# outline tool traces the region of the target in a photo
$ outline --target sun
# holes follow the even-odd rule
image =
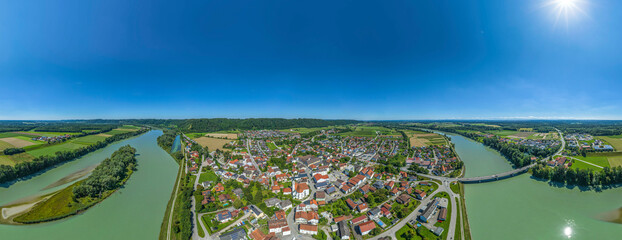
[[[585,9],[587,6],[587,0],[547,0],[542,6],[543,8],[547,8],[551,9],[551,13],[555,16],[555,25],[557,25],[561,19],[564,21],[567,28],[570,21],[577,18],[581,16],[587,16]]]

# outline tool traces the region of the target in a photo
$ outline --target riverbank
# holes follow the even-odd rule
[[[105,148],[93,152],[74,161],[68,162],[45,172],[8,186],[0,187],[0,205],[12,205],[22,199],[49,194],[65,188],[73,182],[45,190],[43,188],[63,178],[81,170],[99,164],[120,147],[128,144],[137,149],[136,156],[138,165],[138,171],[134,171],[123,187],[100,203],[79,214],[61,220],[38,224],[18,225],[0,224],[1,239],[22,240],[42,239],[57,240],[71,240],[84,239],[87,235],[89,240],[131,239],[136,240],[150,240],[157,239],[167,203],[174,185],[179,165],[163,150],[156,143],[156,139],[163,131],[154,130],[142,135],[112,144]]]
[[[107,138],[103,141],[99,141],[93,144],[73,150],[56,152],[55,155],[46,155],[38,157],[31,161],[22,162],[14,166],[0,165],[0,184],[5,185],[11,185],[18,181],[27,179],[33,175],[40,174],[64,163],[72,161],[86,155],[99,149],[101,149],[117,141],[124,140],[136,136],[138,136],[149,131],[150,130],[146,128],[139,129],[141,130],[118,134]]]
[[[130,177],[134,171],[136,162],[135,153],[136,150],[128,145],[121,148],[113,153],[111,157],[104,160],[100,166],[93,171],[92,175],[65,188],[52,194],[49,198],[40,201],[30,206],[27,211],[12,218],[9,223],[14,224],[32,224],[53,221],[61,219],[78,214],[99,203],[111,195],[124,185]],[[116,167],[124,167],[124,170],[110,171]],[[124,177],[116,182],[109,181],[119,177]],[[79,191],[87,188],[90,192],[86,193]]]

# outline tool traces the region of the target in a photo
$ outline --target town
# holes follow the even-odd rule
[[[309,133],[298,133],[294,131],[261,130],[245,131],[237,134],[237,139],[225,143],[222,150],[205,149],[193,139],[184,135],[184,154],[187,160],[185,171],[189,174],[195,190],[192,210],[196,213],[194,230],[200,239],[387,239],[403,228],[422,228],[431,236],[444,237],[453,236],[456,226],[456,215],[450,215],[450,200],[457,194],[437,181],[418,176],[408,167],[414,165],[424,168],[435,175],[444,176],[454,172],[460,161],[449,145],[434,145],[409,148],[408,141],[398,134],[386,135],[379,131],[367,136],[358,136],[341,129],[328,128]]]

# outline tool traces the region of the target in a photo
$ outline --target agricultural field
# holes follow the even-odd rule
[[[0,154],[0,165],[8,165],[12,166],[16,163],[8,156]]]
[[[524,139],[532,137],[530,136],[537,134],[534,132],[529,132],[521,131],[510,135],[507,135],[507,137],[512,138],[519,138]]]
[[[353,126],[353,131],[341,133],[336,134],[342,136],[368,137],[376,137],[378,134],[384,136],[400,136],[402,135],[398,132],[384,127],[372,126]]]
[[[130,125],[124,125],[118,128],[121,129],[126,129],[139,130],[140,128],[141,127]]]
[[[53,155],[57,152],[60,151],[64,151],[73,150],[84,147],[86,146],[83,144],[74,143],[71,141],[63,143],[57,144],[56,144],[46,147],[35,149],[36,150],[27,151],[27,153],[35,157],[43,156],[48,155]]]
[[[573,169],[577,170],[578,169],[591,169],[595,171],[599,171],[602,169],[597,167],[596,167],[592,165],[584,163],[585,162],[577,161],[575,160],[570,168]]]
[[[410,140],[411,147],[421,147],[433,145],[442,145],[446,144],[444,137],[438,134],[418,131],[406,131],[407,136],[409,137],[409,142]]]
[[[602,137],[598,137],[598,138],[607,142],[613,146],[616,150],[617,151],[622,151],[622,138],[619,137],[621,136],[600,136]]]
[[[98,134],[99,135],[90,135],[78,138],[70,142],[72,142],[78,144],[90,145],[100,141],[104,141],[107,137],[106,136],[102,136]]]
[[[21,148],[33,145],[36,145],[37,143],[29,139],[27,140],[23,139],[26,137],[17,136],[16,137],[2,138],[0,138],[0,141],[6,143],[7,143],[12,146],[17,148]]]
[[[30,135],[31,138],[40,136],[53,137],[67,134],[70,135],[77,135],[82,133],[76,132],[37,132],[33,130],[31,130],[27,132],[17,132],[26,135]]]
[[[606,158],[609,164],[609,166],[613,167],[618,166],[622,166],[622,152],[604,152],[602,153],[591,153],[586,156],[590,157],[595,156],[602,157]]]
[[[210,133],[205,135],[208,137],[216,138],[220,138],[231,139],[233,140],[237,139],[237,134],[227,133]]]
[[[474,124],[469,124],[473,126],[477,126],[490,127],[498,128],[502,127],[498,125],[494,125],[483,123],[472,123]]]
[[[134,131],[138,131],[134,129],[126,129],[118,128],[107,132],[105,132],[105,134],[110,135],[116,135],[125,133]]]
[[[603,167],[609,167],[610,165],[608,159],[608,157],[604,156],[595,155],[591,154],[589,154],[585,156],[587,157],[579,156],[575,156],[575,158],[580,159],[593,164]],[[578,162],[581,162],[575,160],[574,164]]]
[[[35,158],[31,155],[27,153],[21,153],[8,156],[0,153],[0,165],[8,165],[13,166],[18,163],[23,162],[30,161]]]
[[[226,149],[222,147],[228,143],[232,142],[232,140],[226,139],[222,139],[206,137],[200,137],[194,139],[197,143],[204,147],[208,147],[209,151],[213,151],[217,149],[219,149],[225,151],[230,151],[230,149]]]
[[[507,137],[511,135],[514,135],[520,132],[516,131],[510,130],[496,130],[494,131],[487,131],[488,133],[496,135],[502,137]]]
[[[4,151],[2,150],[9,148],[14,148],[14,146],[7,142],[3,141],[2,140],[1,138],[0,141],[0,151]]]
[[[31,137],[41,136],[39,135],[33,135],[20,132],[2,132],[4,133],[0,133],[0,138],[5,138],[21,136],[26,137],[33,138]]]
[[[608,157],[608,160],[611,167],[615,167],[622,166],[622,154],[619,154],[621,155],[613,156]]]
[[[552,132],[546,133],[533,133],[535,134],[531,136],[527,139],[537,139],[554,140],[559,139],[559,135],[557,132],[553,131]]]
[[[295,133],[299,133],[301,134],[306,133],[323,130],[327,130],[335,128],[339,128],[340,127],[330,126],[329,127],[325,127],[309,128],[295,128],[281,129],[280,131],[284,132]]]

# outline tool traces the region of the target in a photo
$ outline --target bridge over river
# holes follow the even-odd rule
[[[433,179],[438,180],[445,182],[449,182],[458,181],[464,183],[480,183],[500,180],[516,176],[526,172],[537,164],[533,163],[527,166],[509,171],[497,174],[492,175],[475,177],[465,178],[452,178],[422,174],[419,175]],[[565,141],[563,135],[559,129],[555,128],[559,135],[561,142],[561,146],[557,152],[551,156],[540,160],[545,162],[552,158],[552,157],[556,155],[560,155],[564,149],[565,145]]]
[[[501,173],[487,176],[483,176],[466,178],[452,178],[437,176],[423,174],[419,174],[419,175],[433,179],[450,182],[457,181],[464,183],[480,183],[500,180],[508,178],[519,175],[528,171],[532,167],[536,165],[534,162],[533,164],[506,172]]]

